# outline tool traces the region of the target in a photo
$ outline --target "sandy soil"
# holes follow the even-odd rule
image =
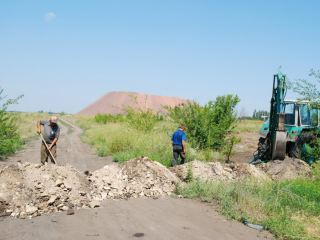
[[[0,240],[19,239],[32,240],[45,239],[134,239],[138,238],[145,239],[249,239],[269,239],[273,238],[267,233],[261,233],[247,227],[240,223],[227,220],[216,212],[213,206],[197,201],[168,197],[156,200],[144,198],[125,200],[105,200],[100,208],[76,210],[74,215],[66,215],[66,212],[44,215],[31,219],[20,219],[9,217],[0,218]],[[111,163],[112,158],[100,158],[94,155],[90,148],[80,140],[81,129],[74,126],[67,127],[63,125],[61,137],[58,147],[58,165],[70,164],[80,171],[88,170],[93,171]],[[18,162],[27,162],[40,163],[39,151],[40,141],[33,141],[22,151],[1,164],[6,165]]]
[[[244,132],[240,134],[241,141],[239,144],[235,145],[235,154],[232,155],[231,160],[237,163],[248,163],[251,159],[255,151],[257,150],[259,138],[259,134],[258,131],[256,132]]]

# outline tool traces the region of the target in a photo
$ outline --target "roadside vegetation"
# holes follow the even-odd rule
[[[7,99],[5,95],[4,97],[4,93],[3,89],[0,89],[0,159],[2,159],[6,157],[6,156],[15,152],[20,148],[22,144],[22,140],[19,133],[17,129],[17,119],[15,114],[6,111],[10,105],[16,104],[21,97],[19,97],[15,99]]]
[[[171,136],[174,130],[178,128],[179,124],[183,124],[187,126],[188,144],[188,160],[192,160],[196,159],[205,161],[220,160],[228,160],[233,152],[232,146],[240,140],[236,136],[235,126],[237,121],[235,107],[239,101],[237,96],[228,95],[226,96],[218,97],[215,101],[211,101],[204,106],[191,102],[183,106],[171,109],[168,109],[169,116],[157,115],[150,111],[136,111],[129,109],[126,115],[107,115],[99,114],[94,117],[87,117],[79,118],[77,122],[85,131],[83,135],[83,140],[95,147],[96,151],[99,156],[107,156],[112,155],[115,161],[122,162],[140,156],[146,156],[167,166],[171,165],[172,152],[171,143]]]
[[[319,239],[320,233],[320,221],[319,217],[320,213],[320,164],[316,163],[313,170],[314,174],[313,179],[300,179],[280,181],[257,181],[253,179],[246,179],[242,181],[234,182],[203,182],[196,180],[190,182],[177,188],[177,194],[187,198],[196,199],[200,199],[204,201],[217,203],[222,213],[228,217],[240,221],[248,220],[250,222],[262,225],[280,239],[288,239],[292,240],[305,239]]]
[[[114,161],[119,162],[123,162],[136,157],[142,156],[146,156],[161,163],[166,166],[170,165],[171,158],[170,139],[166,132],[172,131],[175,127],[174,125],[168,122],[161,121],[156,123],[152,130],[146,131],[135,128],[127,121],[122,121],[117,122],[111,121],[104,124],[99,123],[93,118],[79,118],[78,123],[85,131],[82,137],[84,141],[94,146],[98,155],[101,156],[113,156]]]
[[[30,140],[37,138],[35,130],[35,125],[37,120],[42,119],[48,119],[49,116],[48,113],[41,112],[37,113],[33,113],[11,112],[7,109],[12,105],[18,104],[19,100],[23,97],[22,95],[12,99],[7,97],[6,96],[3,89],[0,89],[0,159],[3,159],[21,149],[25,143],[26,143]]]

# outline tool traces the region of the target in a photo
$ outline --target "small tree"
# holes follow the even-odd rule
[[[234,152],[234,146],[242,140],[237,136],[233,134],[232,134],[226,138],[226,143],[223,148],[222,150],[222,154],[225,156],[225,160],[228,164],[230,161],[230,159]]]
[[[308,75],[312,79],[299,79],[294,81],[290,81],[289,84],[289,88],[300,95],[303,100],[308,100],[316,103],[320,103],[320,75],[320,71],[318,70],[311,69]]]
[[[184,105],[169,110],[170,115],[173,120],[178,123],[182,123],[186,126],[190,141],[193,146],[200,149],[209,149],[221,150],[222,146],[226,143],[226,137],[232,133],[237,117],[235,109],[240,100],[237,96],[229,95],[217,97],[215,101],[211,101],[203,106],[195,102],[190,102]]]
[[[20,136],[17,130],[16,121],[14,114],[10,113],[7,112],[8,107],[13,104],[16,104],[18,101],[22,96],[17,97],[19,98],[11,99],[6,99],[6,96],[2,95],[4,94],[4,90],[0,88],[0,159],[2,159],[3,158],[9,154],[13,153],[18,150],[22,143]]]

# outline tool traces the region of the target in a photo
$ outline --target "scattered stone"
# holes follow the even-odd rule
[[[34,168],[35,166],[35,168],[39,168],[43,165],[41,164],[35,164]]]
[[[25,219],[27,215],[26,212],[20,212],[17,216],[22,219]]]
[[[55,183],[55,186],[60,187],[64,184],[63,180],[61,179],[57,179]]]
[[[69,209],[69,207],[68,206],[64,206],[60,209],[63,211],[68,211]]]
[[[63,207],[64,207],[64,204],[59,204],[57,207],[59,210]]]
[[[38,208],[34,206],[27,205],[25,209],[25,213],[28,215],[31,215],[38,211]]]
[[[68,209],[66,214],[69,215],[74,215],[75,213],[74,209]]]
[[[52,196],[51,196],[47,203],[49,204],[47,205],[53,205],[56,200],[58,200],[58,197],[54,195]]]
[[[95,208],[100,207],[100,203],[97,201],[93,201],[89,203],[90,207],[91,208]]]

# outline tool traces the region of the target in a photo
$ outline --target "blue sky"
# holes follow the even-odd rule
[[[305,77],[311,68],[320,69],[320,31],[320,1],[269,0],[243,1],[168,0],[154,1],[133,0],[127,1],[66,1],[62,0],[24,1],[5,0],[0,2],[0,85],[11,98],[23,93],[25,97],[12,109],[26,111],[62,111],[75,113],[109,91],[134,91],[194,99],[202,103],[224,94],[236,94],[242,99],[239,108],[251,114],[254,109],[268,109],[272,85],[272,75],[277,72],[280,65],[290,79]]]

